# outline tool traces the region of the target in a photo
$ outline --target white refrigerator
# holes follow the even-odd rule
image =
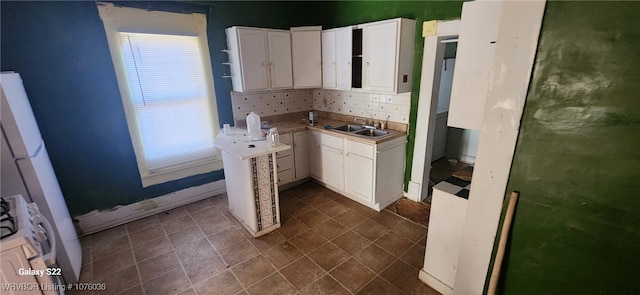
[[[73,283],[78,280],[82,263],[82,249],[69,212],[47,152],[21,79],[19,74],[11,72],[1,72],[0,77],[1,103],[0,107],[1,113],[0,122],[2,134],[0,183],[1,195],[6,196],[21,194],[28,200],[37,204],[42,214],[52,222],[57,244],[56,256],[57,264],[61,268],[64,279],[69,283]]]

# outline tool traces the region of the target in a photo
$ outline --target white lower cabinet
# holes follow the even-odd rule
[[[347,152],[345,159],[345,190],[347,194],[353,198],[357,198],[362,202],[372,202],[373,188],[374,160],[355,153]]]
[[[318,180],[322,181],[322,154],[321,137],[321,133],[317,131],[309,131],[308,142],[308,148],[309,168],[309,172],[312,177]]]
[[[380,210],[402,197],[403,190],[406,138],[402,137],[377,144],[370,144],[335,136],[328,135],[317,131],[311,131],[309,136],[310,150],[310,166],[311,176],[320,181],[329,188],[373,209]]]
[[[276,153],[276,166],[278,173],[278,184],[282,185],[305,178],[309,176],[309,161],[308,157],[309,153],[308,144],[308,133],[306,130],[292,133],[285,133],[280,135],[280,142],[288,145],[292,147],[292,149],[287,150]]]
[[[294,176],[295,180],[299,180],[309,176],[309,149],[308,130],[293,133],[293,141],[294,165]]]
[[[276,154],[277,184],[281,185],[292,182],[294,179],[294,173],[293,168],[294,158],[293,154],[292,149],[276,152]],[[291,138],[291,133],[286,133],[281,135],[280,136],[280,142],[291,146],[292,139]]]
[[[321,134],[321,142],[322,156],[321,160],[322,166],[322,181],[329,187],[338,191],[344,191],[344,155],[343,148],[344,142],[343,138],[325,134]]]

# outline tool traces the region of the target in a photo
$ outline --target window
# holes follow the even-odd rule
[[[213,144],[215,135],[219,130],[206,32],[206,17],[201,14],[183,14],[116,7],[111,4],[98,3],[98,8],[104,24],[132,140],[143,185],[147,186],[222,168],[219,153]]]

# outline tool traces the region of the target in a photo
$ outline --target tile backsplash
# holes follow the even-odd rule
[[[410,110],[410,93],[396,94],[384,94],[324,89],[308,89],[304,90],[286,90],[250,93],[231,92],[234,120],[244,119],[252,110],[261,116],[270,116],[303,111],[316,110],[375,119],[407,124]]]
[[[313,110],[313,92],[310,88],[305,90],[284,90],[244,93],[240,92],[231,92],[233,114],[234,120],[244,120],[249,113],[253,111],[262,117]]]

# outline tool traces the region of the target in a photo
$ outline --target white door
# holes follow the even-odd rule
[[[310,131],[308,139],[308,143],[309,171],[312,176],[322,181],[322,157],[321,134],[316,131]]]
[[[337,78],[337,88],[344,90],[351,90],[352,68],[351,64],[352,60],[352,33],[353,31],[351,27],[345,27],[337,30],[336,42]]]
[[[365,26],[363,29],[363,88],[368,90],[394,92],[395,88],[396,66],[398,27],[398,21],[378,23]]]
[[[463,4],[458,45],[456,53],[456,66],[453,75],[448,121],[448,126],[466,129],[480,130],[484,115],[484,110],[491,72],[494,53],[502,11],[502,1],[476,1]]]
[[[238,41],[241,55],[240,59],[242,71],[243,83],[243,88],[245,91],[250,90],[260,90],[269,88],[268,69],[267,65],[268,61],[266,47],[266,39],[264,31],[260,29],[238,28]]]
[[[321,63],[322,59],[321,52],[321,30],[311,31],[297,31],[291,30],[291,36],[292,58],[294,88],[303,88],[322,87],[322,67]]]
[[[308,132],[306,131],[301,131],[293,133],[293,141],[294,159],[295,175],[295,179],[301,179],[308,176],[310,171],[309,164],[309,152],[307,136]]]
[[[373,172],[374,168],[373,159],[367,158],[353,153],[347,152],[345,159],[345,167],[346,171],[345,180],[345,190],[349,196],[357,198],[367,203],[371,203],[373,199]]]
[[[291,44],[290,33],[287,31],[273,31],[269,30],[267,31],[268,54],[269,58],[268,62],[270,74],[270,88],[289,88],[293,87],[292,65],[291,56]]]
[[[322,74],[323,88],[337,88],[336,71],[336,30],[330,30],[328,31],[322,31]]]

